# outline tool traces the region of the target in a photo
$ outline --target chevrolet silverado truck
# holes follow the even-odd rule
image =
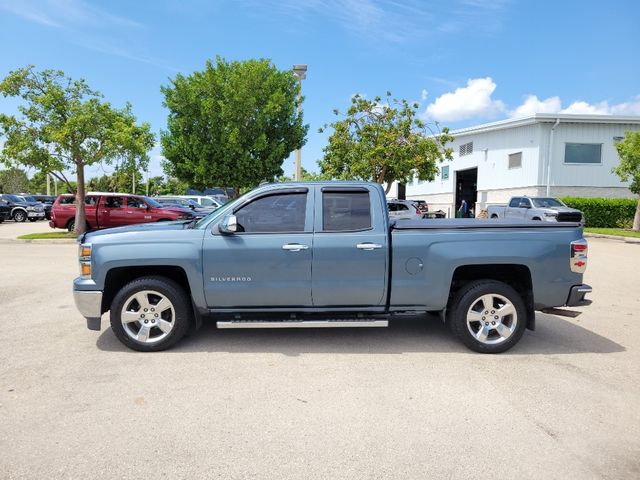
[[[389,221],[384,192],[380,185],[362,182],[306,182],[263,185],[198,220],[146,224],[88,232],[79,238],[80,276],[73,281],[74,302],[92,330],[101,330],[101,316],[109,310],[111,330],[124,345],[138,351],[160,351],[173,345],[189,330],[195,331],[207,317],[215,320],[218,328],[384,327],[401,313],[419,321],[426,321],[425,312],[437,313],[463,343],[476,352],[495,353],[509,349],[519,341],[526,328],[535,328],[535,311],[563,312],[553,307],[589,305],[585,295],[592,289],[582,281],[587,261],[587,244],[577,223],[521,222],[461,219]]]
[[[194,215],[189,209],[178,206],[165,206],[150,197],[126,194],[110,193],[90,193],[85,196],[85,209],[87,229],[98,229],[152,222],[193,219]],[[58,196],[51,209],[51,219],[49,223],[49,227],[66,229],[71,232],[75,227],[75,217],[76,213],[75,196],[67,194]]]
[[[555,222],[569,222],[584,223],[584,218],[582,212],[576,209],[570,208],[557,198],[545,197],[512,197],[508,205],[492,205],[488,206],[488,217],[492,219],[506,218],[507,219],[518,219]]]

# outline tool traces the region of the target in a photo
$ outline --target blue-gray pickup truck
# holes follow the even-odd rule
[[[386,326],[399,314],[414,314],[415,321],[426,320],[425,312],[438,314],[460,340],[472,350],[485,353],[503,352],[517,343],[527,328],[535,328],[535,311],[563,312],[555,307],[589,305],[585,295],[592,289],[582,282],[587,260],[587,244],[578,223],[519,222],[466,219],[389,221],[384,192],[380,185],[362,182],[311,182],[263,185],[199,220],[145,224],[88,232],[79,239],[80,276],[74,281],[74,299],[90,330],[100,330],[102,315],[109,310],[112,330],[123,344],[138,351],[160,351],[173,345],[190,330],[196,330],[207,317],[216,321],[217,328],[368,327]]]

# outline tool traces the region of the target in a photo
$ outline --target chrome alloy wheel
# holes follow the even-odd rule
[[[143,290],[130,296],[124,303],[120,317],[125,333],[132,339],[140,343],[148,344],[155,343],[165,338],[173,329],[175,322],[175,313],[174,306],[166,296],[156,291],[150,290]]]
[[[467,313],[466,320],[468,330],[476,340],[484,344],[499,344],[509,339],[516,329],[518,318],[516,308],[506,297],[496,294],[485,294],[473,301]]]

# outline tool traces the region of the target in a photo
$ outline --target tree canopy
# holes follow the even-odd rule
[[[178,74],[169,85],[161,88],[165,98],[164,104],[169,109],[168,128],[161,135],[162,152],[166,159],[165,166],[167,173],[200,189],[214,186],[233,187],[237,195],[240,189],[256,187],[261,181],[281,176],[283,163],[292,151],[304,144],[308,126],[304,125],[302,115],[297,109],[299,86],[292,72],[279,70],[267,59],[257,59],[230,62],[218,57],[215,63],[207,61],[204,71],[185,76]]]
[[[633,225],[633,230],[640,231],[640,131],[627,131],[623,140],[615,145],[620,158],[620,164],[612,170],[624,181],[631,181],[629,188],[631,192],[639,196],[639,200],[636,209]]]
[[[143,169],[148,160],[147,153],[153,146],[154,138],[147,123],[138,126],[129,103],[121,110],[104,101],[100,93],[91,89],[83,79],[73,80],[60,71],[48,70],[37,72],[32,65],[12,72],[0,82],[0,93],[6,97],[17,97],[24,102],[18,106],[19,116],[0,114],[0,132],[5,138],[0,160],[8,164],[17,163],[32,166],[41,171],[49,172],[73,190],[73,184],[66,175],[70,169],[77,177],[75,232],[83,233],[86,227],[84,205],[85,186],[84,167],[101,162],[109,163],[118,162],[129,164],[134,162]]]
[[[11,167],[5,170],[0,170],[0,193],[20,193],[29,191],[30,184],[29,179],[25,171],[16,167]]]
[[[419,104],[393,98],[391,92],[387,92],[385,102],[379,96],[370,101],[359,95],[354,95],[346,114],[342,115],[338,110],[334,110],[335,115],[342,118],[321,129],[321,132],[330,127],[333,131],[329,138],[329,143],[324,149],[324,157],[319,163],[323,175],[338,179],[348,180],[353,179],[371,181],[387,185],[387,193],[393,182],[408,183],[416,176],[419,180],[432,181],[438,172],[437,163],[452,158],[452,149],[446,146],[453,138],[446,127],[441,129],[436,124],[434,129],[418,117]]]

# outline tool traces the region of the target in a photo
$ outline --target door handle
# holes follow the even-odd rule
[[[291,251],[296,251],[305,250],[309,248],[309,246],[308,245],[293,243],[289,243],[291,244],[286,244],[282,246],[283,251],[284,250]]]
[[[371,250],[378,249],[382,248],[382,245],[369,242],[364,242],[366,243],[360,243],[356,245],[356,248],[363,250]]]

